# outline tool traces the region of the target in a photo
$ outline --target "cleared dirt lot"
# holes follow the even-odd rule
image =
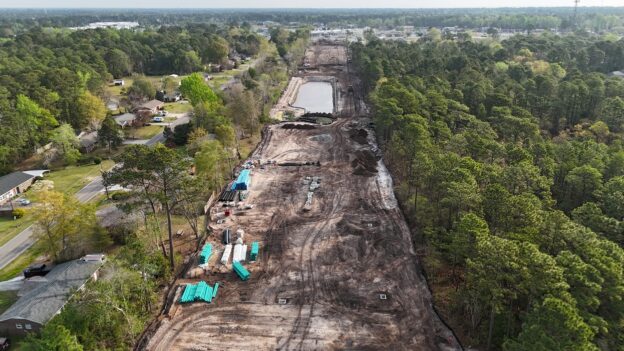
[[[158,350],[454,350],[461,349],[452,334],[433,312],[430,293],[419,271],[409,232],[392,192],[391,178],[375,151],[374,138],[365,117],[349,116],[326,126],[287,123],[270,126],[252,158],[264,162],[291,163],[320,162],[320,166],[272,166],[253,169],[251,190],[245,202],[256,205],[253,209],[236,211],[224,224],[215,225],[216,236],[210,239],[217,251],[210,261],[211,271],[200,279],[221,284],[217,299],[211,304],[199,303],[173,308],[152,337],[147,349]],[[220,243],[220,233],[225,227],[245,230],[245,242],[260,241],[260,256],[257,262],[244,263],[251,273],[250,281],[241,282],[228,267],[217,263],[224,246]],[[320,177],[320,187],[314,193],[309,211],[304,209],[312,177]],[[353,104],[360,103],[351,95],[338,103],[346,111],[355,111]],[[341,85],[347,84],[344,73],[327,68],[320,72],[325,75],[336,74]]]

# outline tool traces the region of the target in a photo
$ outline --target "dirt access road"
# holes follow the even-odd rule
[[[261,143],[252,158],[256,160],[284,163],[320,162],[320,166],[274,166],[253,169],[251,192],[246,202],[256,205],[253,209],[236,211],[225,223],[215,227],[217,235],[209,240],[217,250],[210,261],[210,272],[197,279],[181,279],[179,283],[207,280],[209,284],[220,283],[219,294],[213,304],[197,303],[182,306],[177,303],[161,320],[145,349],[155,350],[460,350],[459,344],[433,311],[430,293],[424,279],[419,273],[418,263],[410,238],[410,233],[392,191],[392,181],[381,159],[375,155],[376,145],[366,117],[346,116],[327,126],[297,123],[283,123],[268,127]],[[247,282],[240,281],[231,271],[231,265],[223,266],[218,262],[224,247],[220,242],[221,229],[245,229],[245,242],[260,241],[260,256],[257,262],[244,263],[252,275]],[[340,48],[331,47],[332,55],[323,55],[324,49],[317,46],[310,50],[319,69],[319,74],[336,76],[341,94],[338,112],[355,111],[358,98],[346,90],[353,80],[349,80],[343,66],[333,64]],[[320,177],[320,187],[315,191],[309,211],[304,209],[310,182],[309,177]],[[333,60],[325,66],[319,64],[324,56]]]

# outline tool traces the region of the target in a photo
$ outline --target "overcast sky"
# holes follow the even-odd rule
[[[0,7],[37,8],[146,8],[277,8],[439,8],[444,7],[448,8],[467,7],[513,7],[574,6],[574,0],[439,0],[435,1],[427,0],[0,0]],[[580,0],[580,6],[624,6],[624,0]]]

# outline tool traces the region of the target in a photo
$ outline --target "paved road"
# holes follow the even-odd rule
[[[177,125],[189,123],[190,119],[190,118],[189,114],[185,114],[169,124],[169,127],[173,130]],[[147,142],[144,144],[149,146],[164,142],[165,140],[163,133],[161,133],[156,135],[147,141]]]
[[[34,227],[31,225],[2,246],[0,248],[0,269],[5,267],[34,244],[36,240],[34,233]],[[82,203],[85,203],[91,200],[98,194],[104,191],[104,187],[102,183],[102,179],[98,176],[75,194],[76,198]],[[145,142],[146,145],[154,145],[158,143],[162,143],[165,139],[162,133],[153,137]],[[172,129],[173,128],[178,125],[188,123],[191,117],[187,114],[179,118],[170,124]]]

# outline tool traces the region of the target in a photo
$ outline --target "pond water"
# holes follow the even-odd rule
[[[331,83],[327,82],[308,82],[301,85],[298,92],[296,100],[293,106],[303,108],[309,113],[333,113],[334,106],[333,105],[333,88]]]

